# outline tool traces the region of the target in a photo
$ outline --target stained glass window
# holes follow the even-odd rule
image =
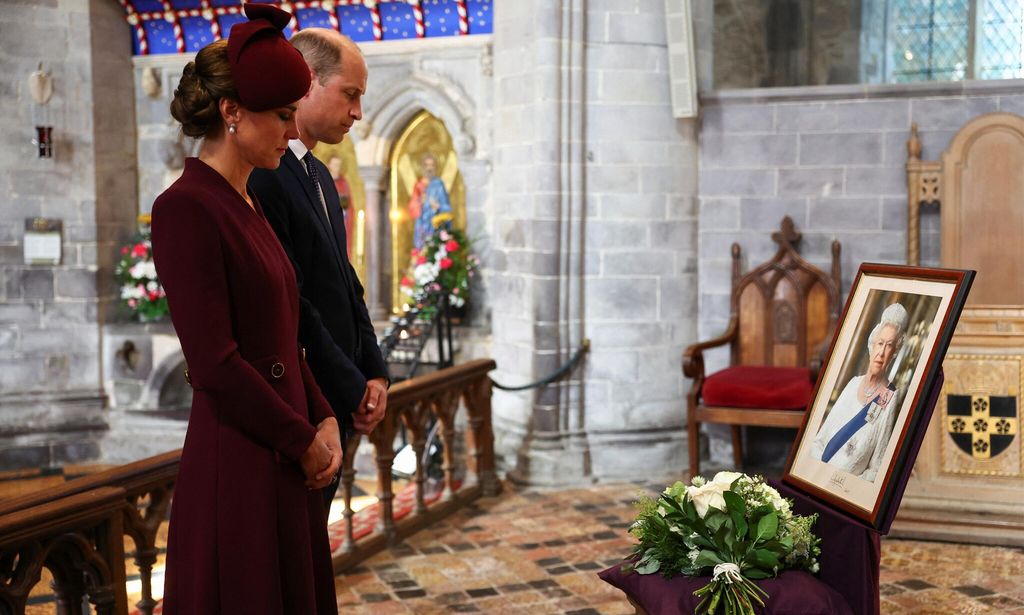
[[[964,79],[967,74],[970,30],[970,4],[968,0],[890,0],[888,4],[887,68],[886,81],[895,83],[919,81],[955,81]]]
[[[1024,0],[887,0],[886,82],[939,81],[957,81],[967,79],[1000,79],[1024,77]]]
[[[977,77],[983,79],[1001,79],[1024,78],[1024,3],[1020,0],[982,0],[978,22]]]

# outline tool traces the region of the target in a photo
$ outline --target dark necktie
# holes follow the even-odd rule
[[[314,157],[309,150],[302,159],[308,175],[312,183],[314,192],[317,196],[329,221],[330,217],[326,206],[326,202],[321,189],[319,181],[319,173],[316,166]]]

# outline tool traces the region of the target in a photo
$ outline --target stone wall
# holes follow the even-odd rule
[[[130,35],[119,5],[103,0],[43,0],[7,3],[0,17],[0,74],[0,98],[6,111],[0,119],[0,275],[0,468],[39,467],[94,458],[98,454],[97,433],[105,428],[100,368],[100,322],[109,299],[113,245],[125,236],[134,214],[125,215],[135,204],[133,165],[134,145],[130,74],[125,67],[130,55]],[[59,266],[24,265],[22,255],[25,218],[43,216],[63,220],[63,259]],[[35,108],[27,89],[28,75],[40,64],[54,76],[54,97],[44,109]],[[54,158],[37,159],[31,140],[37,119],[45,119],[54,127]]]
[[[588,337],[592,350],[575,379],[531,393],[496,393],[494,407],[499,453],[518,479],[544,485],[678,473],[685,457],[680,351],[694,336],[696,139],[694,122],[671,118],[662,1],[608,0],[584,3],[521,2],[502,5],[495,30],[495,179],[491,222],[494,234],[494,252],[489,271],[497,381],[514,385],[541,378],[560,365]]]
[[[702,99],[700,174],[700,324],[700,339],[708,339],[723,332],[729,316],[730,244],[738,241],[745,253],[745,269],[768,259],[776,248],[769,237],[784,215],[790,215],[803,235],[802,252],[811,262],[828,271],[831,240],[842,242],[843,298],[861,262],[906,263],[906,143],[912,121],[918,124],[925,160],[937,159],[961,126],[978,115],[995,111],[1024,112],[1024,81],[798,88],[748,90],[708,93]],[[922,217],[922,264],[938,264],[939,244],[937,211],[926,208]],[[724,350],[709,356],[709,370],[723,365],[728,358]],[[728,447],[713,447],[712,455],[724,460]]]

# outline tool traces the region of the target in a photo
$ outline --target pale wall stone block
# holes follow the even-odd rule
[[[919,130],[924,133],[931,129],[957,129],[971,119],[983,114],[999,110],[999,103],[998,98],[985,96],[972,96],[970,97],[940,98],[928,98],[911,101],[911,111],[912,121],[917,122]]]
[[[746,195],[755,196],[771,195],[775,193],[775,172],[770,169],[709,169],[701,166],[699,183],[701,196],[742,196]]]
[[[778,173],[778,196],[817,196],[824,197],[843,194],[845,182],[844,168],[779,168]]]
[[[588,280],[585,291],[585,298],[588,316],[597,319],[617,319],[628,318],[638,320],[655,320],[657,313],[656,306],[652,303],[635,301],[635,297],[655,297],[657,292],[657,282],[649,279],[611,278]]]
[[[774,127],[774,107],[766,105],[754,104],[741,104],[743,105],[711,106],[704,109],[701,121],[706,130],[716,133],[722,133],[771,132]]]
[[[800,152],[799,163],[806,166],[849,164],[871,164],[880,159],[882,155],[882,143],[880,134],[864,133],[835,133],[831,134],[800,134]]]
[[[828,199],[814,199],[811,206],[808,227],[816,229],[869,229],[876,230],[880,228],[880,201],[876,198],[832,198]]]
[[[808,200],[801,198],[742,198],[740,202],[740,219],[742,228],[750,230],[762,230],[770,234],[779,228],[781,222],[785,216],[791,217],[798,228],[806,227],[808,215]]]
[[[722,134],[704,134],[701,142],[701,162],[711,167],[756,167],[795,164],[797,159],[797,139],[795,135],[756,135],[724,133]]]

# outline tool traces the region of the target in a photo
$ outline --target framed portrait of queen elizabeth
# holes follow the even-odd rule
[[[857,273],[826,359],[819,373],[816,388],[788,460],[784,481],[849,513],[876,528],[880,527],[900,495],[917,453],[913,445],[923,435],[941,365],[973,279],[973,271],[872,264],[863,264]]]

